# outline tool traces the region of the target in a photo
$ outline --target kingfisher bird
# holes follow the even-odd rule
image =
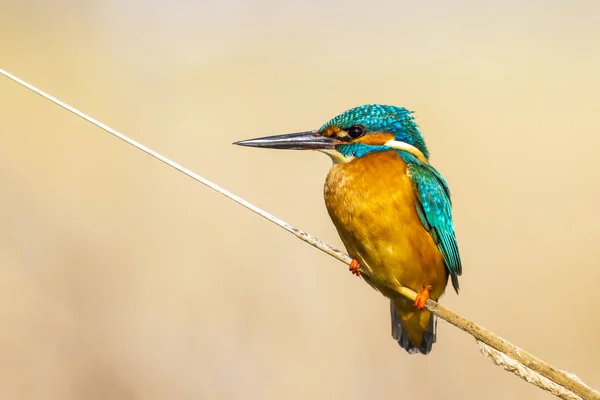
[[[378,104],[369,104],[350,109],[331,119],[318,130],[257,138],[235,142],[236,145],[274,149],[317,150],[330,156],[333,162],[324,186],[324,194],[327,210],[347,251],[353,259],[349,271],[359,276],[390,300],[392,335],[401,347],[411,354],[429,354],[436,339],[436,316],[425,308],[426,299],[438,300],[445,291],[449,276],[457,295],[459,291],[458,277],[463,273],[452,217],[452,208],[449,188],[443,177],[429,162],[430,154],[411,112],[403,107]],[[414,302],[398,294],[396,289],[402,286],[407,287],[418,293]]]

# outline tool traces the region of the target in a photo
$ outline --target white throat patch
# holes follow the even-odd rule
[[[420,150],[413,146],[401,141],[391,140],[387,142],[386,141],[385,146],[400,150],[406,151],[411,154],[418,158],[422,162],[427,164],[429,163],[427,159]]]
[[[328,155],[332,160],[334,164],[341,163],[347,163],[351,161],[356,157],[352,156],[345,156],[341,153],[338,151],[334,149],[319,149],[318,151]]]

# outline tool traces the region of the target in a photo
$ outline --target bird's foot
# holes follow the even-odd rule
[[[429,292],[431,288],[432,287],[426,286],[417,294],[414,305],[418,308],[416,309],[423,310],[425,307],[426,302],[429,298]]]
[[[349,267],[349,271],[353,274],[359,276],[361,275],[360,268],[360,264],[358,260],[354,259],[353,259]]]

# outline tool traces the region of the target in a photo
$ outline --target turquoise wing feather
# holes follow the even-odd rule
[[[443,177],[430,165],[419,162],[409,162],[408,167],[408,174],[414,186],[417,197],[417,211],[424,227],[428,230],[444,257],[445,265],[450,275],[454,289],[458,294],[459,288],[458,278],[462,273],[462,267],[453,225],[450,195],[450,191]]]

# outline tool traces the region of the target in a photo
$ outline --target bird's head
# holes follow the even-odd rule
[[[347,162],[373,152],[396,149],[409,152],[426,163],[429,157],[429,152],[417,126],[411,115],[411,111],[401,107],[375,104],[371,104],[353,108],[335,117],[323,125],[320,129],[304,132],[264,137],[236,142],[234,144],[245,146],[279,149],[318,150],[330,155],[334,162]]]

